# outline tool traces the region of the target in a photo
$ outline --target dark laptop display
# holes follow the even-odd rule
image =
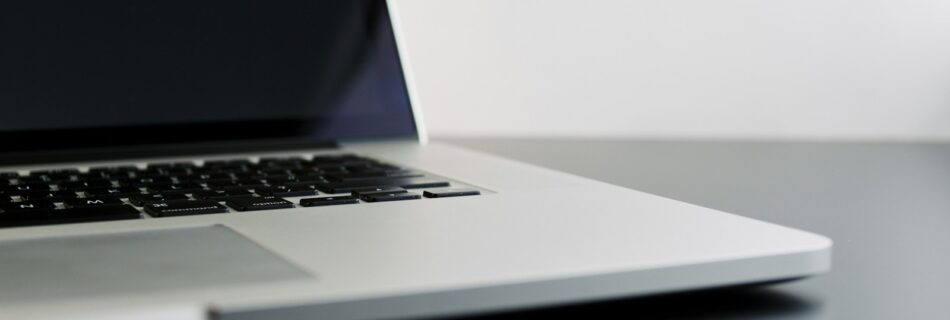
[[[222,2],[121,0],[117,1],[20,1],[3,4],[0,10],[0,106],[0,134],[6,155],[53,150],[192,143],[244,142],[249,141],[315,142],[380,137],[412,136],[416,132],[386,3],[374,0],[346,1],[257,1],[243,0]]]

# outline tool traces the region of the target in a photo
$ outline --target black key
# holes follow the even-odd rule
[[[321,174],[317,173],[312,173],[314,174],[303,175],[299,175],[295,176],[296,180],[301,183],[308,183],[312,184],[317,183],[323,183],[330,182],[324,178]]]
[[[223,213],[227,213],[227,208],[212,200],[181,200],[177,201],[170,201],[158,203],[150,203],[144,205],[145,212],[154,217],[162,217],[181,216],[205,214]]]
[[[237,183],[237,182],[229,180],[227,181],[209,181],[207,184],[208,187],[212,189],[220,189],[230,187],[236,187],[241,185]]]
[[[38,211],[50,209],[55,209],[54,203],[50,201],[40,200],[36,200],[34,201],[18,202],[14,202],[3,204],[0,208],[5,212],[21,212]]]
[[[17,185],[18,184],[32,184],[30,183],[39,184],[45,184],[49,182],[38,178],[29,176],[22,176],[15,179]]]
[[[286,183],[295,182],[297,181],[294,177],[287,175],[289,176],[266,176],[264,180],[267,184],[274,185],[281,185]]]
[[[308,166],[315,169],[323,171],[331,171],[335,172],[340,171],[345,172],[347,168],[340,163],[309,163]]]
[[[86,188],[105,188],[110,187],[114,184],[112,179],[87,179],[85,182]]]
[[[5,193],[29,192],[32,191],[49,191],[50,187],[48,184],[44,183],[31,182],[25,184],[21,182],[21,184],[4,186],[4,187],[0,189]]]
[[[138,171],[130,171],[128,172],[116,172],[100,174],[100,177],[108,178],[121,179],[127,179],[138,176]]]
[[[174,184],[175,181],[169,176],[156,176],[152,177],[138,177],[134,179],[130,179],[126,184],[137,187],[145,187],[161,185],[169,185]]]
[[[186,183],[182,184],[171,184],[153,185],[146,188],[151,192],[157,193],[170,192],[175,192],[188,193],[195,192],[203,190],[203,188],[200,184],[194,183]]]
[[[153,163],[147,164],[147,169],[174,169],[193,168],[198,167],[192,162],[178,162],[174,163]]]
[[[164,171],[154,172],[150,172],[140,173],[136,175],[136,178],[141,179],[147,179],[149,178],[153,180],[153,182],[163,183],[172,182],[172,177],[179,176],[185,176],[193,174],[189,171],[185,170],[163,170]],[[146,180],[142,180],[143,183],[150,183]]]
[[[377,194],[398,193],[405,193],[408,191],[403,188],[397,187],[378,187],[374,189],[362,190],[357,190],[350,193],[355,197],[361,197],[367,195]]]
[[[233,160],[207,160],[203,162],[203,167],[229,167],[246,166],[253,165],[251,161],[247,159],[235,159]]]
[[[205,190],[194,192],[193,196],[198,199],[222,199],[230,197],[241,196],[250,196],[254,194],[247,189],[249,188],[241,187],[237,187],[235,188],[229,188],[210,190]]]
[[[302,158],[295,157],[291,158],[263,158],[259,159],[258,164],[262,166],[275,167],[299,167],[303,163],[307,161]]]
[[[68,182],[63,182],[57,183],[58,188],[61,190],[83,190],[89,187],[84,181],[72,181]]]
[[[76,208],[89,207],[98,207],[110,205],[123,205],[123,202],[117,198],[79,198],[67,200],[63,203],[68,207]]]
[[[107,178],[105,179],[115,183],[119,186],[127,186],[131,185],[134,186],[138,183],[137,181],[142,178],[144,177],[138,176],[133,176],[129,177],[113,177]]]
[[[192,175],[200,175],[204,174],[209,175],[226,175],[235,172],[243,172],[249,170],[249,168],[245,166],[220,166],[218,167],[203,167],[192,169]]]
[[[219,172],[217,173],[201,173],[181,178],[179,180],[186,180],[194,182],[230,182],[234,177],[229,173],[225,173]]]
[[[138,167],[131,165],[126,165],[122,166],[100,167],[90,167],[88,171],[90,173],[99,173],[103,172],[110,173],[125,173],[139,171]]]
[[[356,197],[348,196],[339,196],[335,197],[306,198],[300,200],[300,205],[304,207],[324,206],[333,205],[351,204],[355,204],[359,202]]]
[[[422,177],[423,174],[407,170],[396,170],[394,171],[375,171],[357,172],[334,174],[326,174],[326,179],[333,181],[348,181],[371,180],[375,180],[383,178],[399,178]]]
[[[315,168],[325,173],[345,173],[347,172],[346,167],[343,166],[338,164],[313,164],[313,168]]]
[[[464,196],[479,195],[480,191],[472,189],[453,188],[453,189],[432,190],[424,191],[422,196],[429,198],[440,198],[453,197]]]
[[[18,172],[0,172],[0,178],[5,179],[11,179],[16,178],[20,176]]]
[[[268,185],[261,183],[257,183],[259,184],[243,184],[238,187],[233,187],[234,190],[235,189],[246,189],[244,190],[252,189],[263,188],[268,186]],[[227,189],[232,189],[232,188],[224,188]]]
[[[264,196],[293,197],[316,195],[317,191],[310,187],[305,185],[304,186],[294,185],[280,185],[276,186],[260,187],[254,189],[257,194]]]
[[[55,202],[61,202],[65,200],[77,198],[77,194],[72,191],[33,191],[29,192],[23,192],[17,193],[20,197],[32,200],[45,200]]]
[[[261,184],[257,184],[259,185],[243,185],[237,188],[243,188],[249,190],[255,190],[257,189],[269,187],[269,185]]]
[[[260,173],[265,176],[285,176],[283,177],[289,176],[292,174],[291,169],[281,168],[266,168],[258,171]]]
[[[353,191],[366,190],[371,190],[379,187],[390,186],[396,186],[408,189],[415,188],[430,188],[445,187],[449,186],[449,182],[442,180],[412,178],[400,178],[396,179],[371,180],[361,181],[334,182],[326,183],[319,183],[315,184],[317,189],[326,193],[349,193]]]
[[[421,197],[420,195],[411,193],[385,193],[381,194],[375,194],[365,195],[359,198],[367,202],[377,202],[394,201],[407,200],[420,199]]]
[[[179,168],[169,168],[157,169],[153,168],[151,169],[147,169],[147,171],[137,173],[136,176],[142,178],[155,178],[175,176],[188,175],[193,173],[189,169]]]
[[[252,190],[257,187],[263,187],[263,185],[257,186],[252,186],[240,185],[242,186],[231,187],[227,187],[215,189],[213,190],[223,190],[231,196],[243,196],[252,195]]]
[[[309,168],[295,169],[288,170],[292,175],[299,176],[307,175],[320,174],[321,172],[322,171],[316,168],[311,168],[307,167]]]
[[[163,202],[181,200],[188,200],[188,198],[185,194],[175,193],[165,193],[161,194],[144,194],[131,196],[128,201],[137,206],[143,206],[149,203]]]
[[[228,198],[225,203],[230,207],[240,211],[249,211],[266,210],[292,208],[294,207],[293,203],[278,197],[269,196],[267,197],[244,197]]]
[[[102,168],[90,168],[88,172],[84,174],[79,175],[80,180],[91,178],[130,178],[132,173],[136,172],[138,169],[133,166],[128,166],[126,167]]]
[[[163,196],[170,197],[168,196],[174,197],[183,196],[187,198],[187,196],[185,192],[169,191],[167,192],[161,192],[160,194]],[[179,199],[171,199],[174,200],[181,200]]]
[[[253,178],[249,177],[247,178],[241,178],[236,182],[239,184],[243,186],[251,186],[264,185],[263,178],[264,177],[259,177]]]
[[[71,181],[73,175],[79,173],[73,173],[54,171],[45,171],[45,173],[30,173],[29,179],[36,181],[48,182]]]
[[[71,223],[135,219],[141,218],[140,212],[131,206],[125,205],[114,205],[110,206],[83,208],[51,209],[43,209],[28,211],[12,211],[0,213],[0,227],[12,227],[42,225]]]
[[[79,169],[57,169],[55,170],[35,170],[30,172],[30,176],[55,175],[74,175],[79,174]]]
[[[93,197],[128,197],[133,195],[142,194],[141,190],[136,187],[116,187],[112,188],[90,188],[85,191],[88,196]]]
[[[304,188],[315,189],[314,185],[315,186],[316,182],[307,181],[304,181],[300,182],[288,182],[281,185],[284,186],[292,188]]]

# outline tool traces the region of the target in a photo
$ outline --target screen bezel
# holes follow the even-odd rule
[[[303,128],[314,127],[324,119],[309,118],[228,122],[221,122],[135,126],[16,131],[0,132],[0,141],[7,141],[0,150],[0,165],[117,159],[135,157],[178,156],[190,154],[210,154],[240,152],[288,150],[337,147],[340,143],[376,140],[385,141],[413,141],[423,144],[427,142],[426,132],[422,126],[417,104],[418,100],[412,75],[410,70],[398,14],[392,0],[380,0],[388,16],[402,78],[405,85],[403,89],[409,105],[408,115],[400,114],[399,119],[408,116],[412,128],[408,131],[395,133],[365,131],[345,136],[316,138],[303,135]],[[210,134],[196,140],[193,134],[197,130]],[[144,133],[157,132],[169,132],[160,137]]]

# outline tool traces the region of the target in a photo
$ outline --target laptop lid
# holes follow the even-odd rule
[[[109,0],[87,1],[55,1],[19,1],[0,4],[0,112],[0,161],[8,163],[62,156],[99,158],[111,155],[225,150],[324,146],[334,141],[410,137],[418,134],[386,0],[184,1]]]

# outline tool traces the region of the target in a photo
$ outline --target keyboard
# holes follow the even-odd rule
[[[264,211],[303,207],[316,207],[480,195],[480,190],[456,186],[447,179],[357,155],[343,154],[339,155],[317,155],[308,157],[252,158],[112,166],[108,167],[70,168],[25,172],[0,172],[0,227],[12,227],[116,220],[156,218],[237,212]]]

